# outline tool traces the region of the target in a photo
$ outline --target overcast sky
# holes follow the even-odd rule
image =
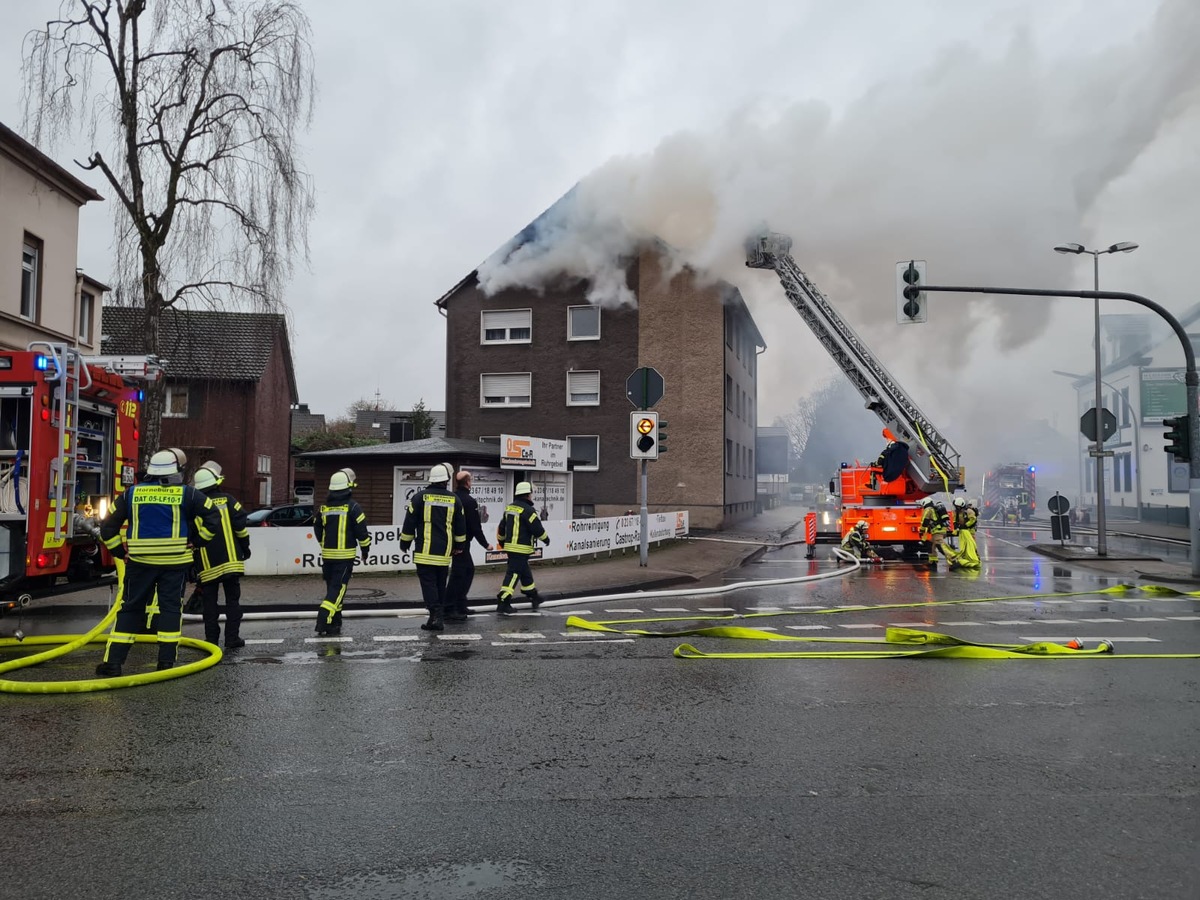
[[[692,254],[740,283],[767,338],[760,397],[764,424],[833,371],[818,350],[798,354],[812,339],[769,277],[736,268],[738,228],[763,220],[795,234],[797,262],[813,274],[947,434],[978,430],[1010,411],[1051,419],[1071,434],[1075,395],[1048,370],[1090,368],[1091,306],[1081,301],[1013,301],[1003,315],[996,301],[937,298],[930,330],[896,328],[892,289],[895,260],[911,255],[928,258],[931,272],[1032,286],[1090,287],[1090,265],[1050,252],[1054,243],[1138,241],[1139,252],[1103,259],[1103,287],[1143,292],[1180,311],[1195,301],[1192,242],[1200,233],[1199,88],[1190,60],[1200,39],[1192,0],[1163,0],[1167,19],[1155,26],[1159,3],[1116,0],[946,0],[742,3],[731,0],[543,0],[412,2],[404,0],[303,1],[312,23],[319,96],[303,159],[318,192],[310,268],[300,268],[288,293],[301,400],[331,416],[378,390],[399,408],[444,405],[444,325],[432,302],[584,176],[673,182],[656,196],[684,209],[699,181],[720,206],[692,242]],[[0,120],[20,131],[19,74],[22,35],[56,13],[59,0],[0,0],[6,19],[0,38]],[[110,269],[109,202],[85,208],[79,264],[102,281]],[[654,229],[665,213],[628,191],[640,225]],[[86,151],[79,144],[51,151],[66,166]],[[951,368],[928,366],[944,354]]]

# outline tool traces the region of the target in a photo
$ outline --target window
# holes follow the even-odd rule
[[[748,448],[748,476],[756,479],[757,473],[755,469],[754,456],[754,448]]]
[[[259,506],[270,506],[272,501],[272,481],[269,475],[259,483]]]
[[[733,319],[730,307],[725,306],[724,311],[724,319],[725,341],[726,346],[731,350],[733,346]]]
[[[257,455],[257,473],[269,475],[271,472],[271,457],[264,455]]]
[[[725,405],[728,410],[733,411],[733,395],[734,391],[732,377],[728,374],[725,375]]]
[[[163,416],[168,417],[187,418],[189,411],[189,393],[187,384],[167,384],[166,389]]]
[[[40,282],[42,245],[40,240],[26,234],[24,241],[22,255],[22,276],[19,314],[23,318],[36,322],[38,318],[41,286]]]
[[[573,517],[578,518],[595,518],[595,504],[576,504],[573,509]]]
[[[599,406],[600,378],[600,373],[597,369],[593,371],[567,371],[567,406],[592,405]]]
[[[531,343],[531,322],[532,312],[529,308],[522,310],[485,310],[481,312],[481,344]]]
[[[598,340],[600,336],[600,308],[596,306],[568,306],[568,340]]]
[[[84,344],[91,344],[92,324],[94,304],[94,295],[89,292],[83,291],[80,295],[78,331],[78,340]]]
[[[531,407],[531,373],[506,373],[504,374],[481,374],[481,407]]]
[[[726,451],[725,455],[726,459],[725,466],[725,472],[729,475],[733,474],[733,444],[732,439],[726,438]]]
[[[568,454],[571,459],[576,461],[574,471],[597,471],[599,467],[598,445],[599,437],[594,435],[567,435]]]
[[[1119,404],[1121,408],[1122,427],[1129,427],[1131,423],[1130,416],[1129,387],[1121,388],[1120,395],[1121,403]]]

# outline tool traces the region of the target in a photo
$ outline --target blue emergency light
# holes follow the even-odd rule
[[[39,354],[35,356],[35,369],[42,371],[46,371],[49,366],[49,360],[47,356]]]
[[[137,401],[141,403],[144,399],[144,391],[139,389],[137,392]]]
[[[1029,466],[1028,470],[1031,474],[1036,472],[1036,466]]]

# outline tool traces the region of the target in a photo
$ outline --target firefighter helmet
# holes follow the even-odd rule
[[[533,491],[533,485],[528,482],[521,482],[517,484],[514,492],[515,496],[532,495]]]
[[[340,469],[331,476],[329,487],[329,491],[338,491],[350,489],[356,485],[356,476],[354,470],[347,467]]]
[[[933,506],[933,500],[929,497],[924,497],[919,500],[919,506],[927,508]]]
[[[181,464],[176,450],[171,449],[157,451],[151,457],[147,469],[147,475],[157,477],[169,476],[179,474]],[[178,451],[181,456],[181,451]]]
[[[202,464],[196,474],[199,475],[200,471],[206,470],[210,472],[215,480],[215,484],[220,485],[224,480],[222,472],[222,466],[214,460],[209,460]]]
[[[861,519],[856,522],[855,528],[861,531],[866,531],[869,523],[865,519]]]
[[[961,509],[967,507],[967,501],[963,497],[959,497],[954,499],[953,504],[957,509]]]
[[[450,472],[449,467],[445,464],[436,464],[431,468],[429,476],[429,481],[434,484],[444,484],[448,482],[450,478]]]
[[[211,469],[203,466],[193,475],[192,483],[194,487],[199,490],[204,491],[216,487],[220,480]]]

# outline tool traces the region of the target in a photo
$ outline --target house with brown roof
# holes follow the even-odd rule
[[[292,407],[299,400],[285,316],[279,314],[177,309],[165,310],[161,321],[160,350],[166,370],[166,394],[162,431],[163,444],[184,449],[193,467],[212,458],[222,465],[226,489],[250,508],[281,503],[290,498],[292,481],[290,442]],[[139,354],[144,313],[141,308],[105,306],[103,354]]]
[[[767,346],[737,288],[673,262],[665,243],[650,240],[613,264],[621,270],[633,304],[603,307],[589,302],[587,281],[565,277],[550,285],[508,287],[490,295],[480,286],[477,268],[436,301],[446,318],[446,437],[452,439],[497,439],[504,433],[566,440],[574,471],[574,517],[619,515],[638,506],[638,463],[630,458],[632,404],[626,394],[626,380],[638,367],[652,366],[664,377],[665,393],[655,408],[666,428],[666,452],[648,466],[648,505],[651,512],[689,510],[693,527],[720,528],[756,514],[757,355]],[[570,193],[496,253],[508,254],[554,230],[556,210],[572,200]]]

